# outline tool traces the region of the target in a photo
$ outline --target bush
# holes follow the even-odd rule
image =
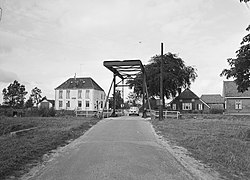
[[[73,110],[55,110],[55,115],[60,117],[63,116],[61,117],[66,116],[75,116],[75,111]]]
[[[25,116],[28,117],[38,117],[39,116],[39,112],[38,108],[34,107],[32,108],[27,108],[25,112]]]
[[[54,117],[55,115],[55,111],[53,107],[49,108],[41,107],[43,108],[39,108],[39,116],[46,117]]]
[[[51,117],[55,117],[56,113],[55,109],[52,107],[49,109],[49,116]]]
[[[214,109],[216,108],[210,110],[211,115],[212,114],[223,114],[223,109]]]

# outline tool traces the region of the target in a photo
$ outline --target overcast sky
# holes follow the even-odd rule
[[[160,53],[160,43],[164,42],[164,53],[170,52],[178,54],[185,62],[185,64],[197,68],[198,78],[191,86],[191,90],[199,96],[203,94],[222,94],[222,84],[225,78],[218,76],[224,68],[228,68],[227,58],[235,57],[235,52],[239,47],[243,36],[247,34],[246,28],[250,23],[250,9],[238,0],[147,0],[45,0],[0,0],[0,6],[3,10],[2,18],[0,22],[0,90],[6,87],[16,79],[25,86],[29,94],[25,97],[28,98],[32,88],[37,87],[42,90],[42,95],[54,100],[54,89],[76,73],[78,77],[92,77],[107,93],[112,79],[112,73],[103,66],[103,60],[141,59],[146,65],[151,57]],[[2,93],[0,94],[0,102],[2,102]]]

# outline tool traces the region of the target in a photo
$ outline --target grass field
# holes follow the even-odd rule
[[[178,120],[174,119],[169,119],[162,121],[156,120],[152,121],[154,128],[162,135],[172,143],[186,148],[194,158],[215,169],[223,176],[229,179],[250,179],[250,116],[234,116],[212,115],[190,115]]]
[[[91,118],[62,117],[45,118],[37,117],[33,118],[29,117],[25,118],[14,118],[0,117],[0,180],[10,176],[14,177],[18,177],[24,173],[28,171],[28,164],[35,164],[42,160],[43,155],[58,147],[67,144],[71,140],[76,138],[82,135],[87,130],[99,121],[99,120]],[[36,129],[27,132],[21,133],[15,136],[10,136],[10,132],[11,132],[23,129],[31,128],[36,126]]]

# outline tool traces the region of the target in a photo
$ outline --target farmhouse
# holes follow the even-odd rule
[[[238,92],[236,83],[233,81],[224,81],[223,84],[223,96],[225,100],[225,113],[238,113],[236,114],[243,113],[250,113],[250,92],[249,90],[242,93],[240,92]]]
[[[104,107],[105,97],[105,93],[103,89],[91,78],[90,77],[78,78],[74,77],[76,78],[70,78],[55,89],[55,109],[58,110],[73,110],[96,111],[100,110]]]
[[[170,102],[171,109],[174,110],[181,111],[179,112],[186,113],[197,112],[201,113],[205,112],[209,112],[210,107],[203,101],[194,93],[188,88],[186,89],[178,95],[175,99]]]
[[[220,110],[224,110],[224,98],[219,94],[205,94],[207,95],[202,95],[201,98],[201,100],[205,102],[210,108],[211,109]]]

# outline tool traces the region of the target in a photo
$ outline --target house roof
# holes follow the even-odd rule
[[[46,95],[45,97],[42,98],[39,103],[42,103],[43,101],[47,101],[53,105],[54,107],[55,103],[55,100],[51,100],[47,99]]]
[[[203,95],[202,94],[201,99],[208,104],[223,104],[224,102],[224,98],[219,94],[206,94],[208,95]]]
[[[194,93],[188,88],[186,89],[182,92],[181,92],[179,96],[178,96],[169,103],[170,104],[171,104],[181,99],[186,99],[191,100],[193,99],[200,100],[200,102],[201,102],[209,108],[211,107],[206,103],[206,102],[201,99]]]
[[[174,99],[199,99],[199,97],[188,88],[186,89],[182,92],[178,95],[180,96],[178,96]]]
[[[70,78],[66,81],[56,88],[55,89],[55,90],[62,89],[93,89],[97,90],[104,91],[92,78],[88,77],[83,77],[85,78]]]
[[[223,96],[226,97],[250,97],[250,90],[246,91],[242,93],[240,92],[238,92],[236,83],[233,81],[224,81],[223,84]]]

